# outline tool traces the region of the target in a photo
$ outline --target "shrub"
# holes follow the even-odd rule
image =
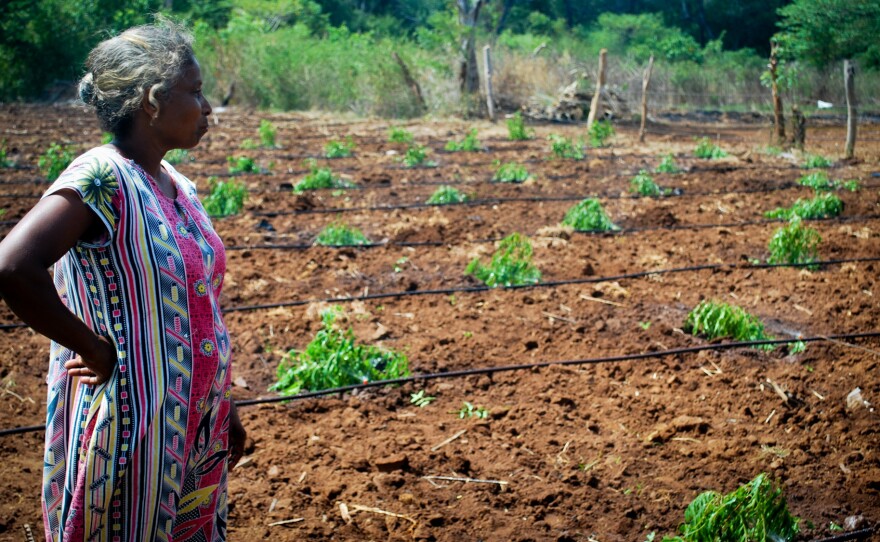
[[[705,542],[728,541],[755,542],[787,542],[795,539],[799,532],[799,519],[791,515],[781,489],[775,488],[764,473],[726,496],[713,491],[708,491],[699,495],[690,503],[685,512],[685,521],[680,527],[681,537],[664,537],[664,542]]]
[[[830,160],[820,155],[807,154],[805,157],[803,167],[808,169],[819,168],[827,168],[831,167],[832,163]]]
[[[769,218],[779,218],[788,220],[796,216],[802,219],[817,219],[839,216],[843,210],[843,203],[836,195],[829,193],[822,193],[809,200],[799,199],[789,208],[778,208],[774,210],[766,212],[765,216]]]
[[[682,170],[678,167],[672,154],[666,154],[663,158],[658,166],[655,171],[657,173],[662,173],[673,174],[680,173]]]
[[[615,131],[612,125],[609,121],[602,120],[593,123],[590,127],[588,133],[589,142],[591,147],[596,148],[603,147],[611,137],[615,136]]]
[[[276,148],[276,136],[277,132],[276,129],[272,123],[266,119],[261,119],[258,129],[258,132],[260,137],[261,145],[265,148]]]
[[[476,258],[470,262],[466,269],[465,274],[472,275],[489,287],[505,286],[505,287],[528,284],[534,284],[540,281],[541,273],[531,262],[532,254],[532,247],[527,237],[523,236],[518,233],[513,233],[502,240],[493,256],[489,265],[485,266]]]
[[[348,226],[338,221],[335,221],[324,228],[318,235],[315,241],[315,245],[328,246],[353,246],[369,244],[369,240],[361,231],[356,228]]]
[[[406,167],[435,167],[437,163],[427,159],[428,152],[426,147],[418,144],[410,144],[402,159],[402,161]]]
[[[38,168],[45,174],[48,181],[54,181],[67,167],[73,160],[75,156],[75,148],[71,145],[63,145],[53,142],[38,160]]]
[[[345,141],[338,141],[332,140],[327,143],[324,148],[325,156],[328,159],[348,157],[352,155],[355,145],[351,137],[347,137]]]
[[[389,130],[389,136],[388,141],[392,143],[402,143],[406,144],[413,143],[414,139],[413,134],[405,129],[401,127],[391,127]]]
[[[534,135],[533,131],[527,129],[521,112],[518,111],[510,118],[506,122],[508,130],[508,139],[512,141],[519,141],[532,139]]]
[[[326,168],[318,167],[315,160],[309,160],[308,164],[310,168],[310,172],[299,182],[294,186],[293,191],[298,194],[308,190],[331,189],[345,189],[355,187],[354,183],[345,180],[333,175],[331,168]]]
[[[358,344],[351,327],[344,332],[333,328],[340,309],[335,307],[322,313],[323,328],[319,330],[303,352],[290,351],[278,366],[276,373],[277,382],[269,388],[283,395],[294,395],[304,391],[314,391],[405,377],[410,374],[407,357],[403,354],[387,350],[371,345]]]
[[[774,339],[765,333],[764,324],[756,317],[739,307],[720,302],[703,300],[688,314],[684,326],[684,330],[694,335],[699,335],[711,340],[728,337],[741,342]],[[761,345],[756,348],[766,350],[774,350],[774,345]]]
[[[468,200],[468,196],[453,187],[447,186],[441,186],[426,200],[426,204],[431,205],[441,205],[456,204],[465,202]]]
[[[499,165],[492,179],[493,182],[518,183],[522,183],[532,177],[524,166],[511,162]]]
[[[479,152],[482,148],[477,136],[477,130],[472,128],[461,142],[454,141],[450,141],[445,145],[445,150],[452,152]]]
[[[830,179],[826,173],[822,171],[815,172],[804,175],[797,182],[802,185],[813,189],[817,191],[830,191],[836,188],[836,183]]]
[[[576,145],[572,140],[556,134],[550,134],[547,139],[551,142],[551,152],[554,157],[560,159],[565,159],[582,160],[586,157],[583,151],[583,142],[581,139]]]
[[[718,146],[711,143],[708,138],[704,137],[699,139],[696,147],[694,153],[697,158],[706,159],[718,159],[727,156],[726,152]]]
[[[235,182],[235,178],[225,182],[219,182],[215,176],[208,179],[210,194],[203,200],[203,205],[207,213],[211,216],[227,216],[237,214],[240,212],[247,198],[247,188],[243,182]]]
[[[664,191],[655,183],[653,179],[646,170],[642,170],[630,181],[630,192],[636,193],[642,196],[653,197],[664,195]]]
[[[173,149],[168,151],[164,157],[164,160],[170,164],[175,165],[185,162],[190,161],[194,161],[194,159],[190,153],[185,149]]]
[[[811,228],[803,226],[801,219],[795,215],[788,225],[777,230],[772,237],[768,245],[770,256],[767,261],[772,264],[804,264],[813,262],[818,259],[818,247],[821,241],[821,237],[817,231]],[[818,266],[807,266],[812,269]]]
[[[619,227],[612,223],[601,204],[596,198],[588,198],[578,203],[569,209],[562,221],[562,225],[573,227],[576,231],[608,231],[620,229]]]
[[[259,173],[260,171],[254,160],[251,157],[241,156],[236,157],[228,156],[227,161],[229,165],[228,172],[232,175],[251,173]]]

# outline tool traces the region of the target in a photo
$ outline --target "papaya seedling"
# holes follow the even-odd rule
[[[424,408],[431,404],[437,398],[426,394],[425,390],[421,390],[415,393],[411,393],[411,397],[410,402],[420,408]]]
[[[699,139],[696,147],[694,153],[697,158],[706,159],[718,159],[727,156],[726,152],[718,146],[710,142],[707,136]]]
[[[477,129],[470,129],[462,141],[450,141],[445,145],[445,150],[452,152],[478,152],[482,150],[482,147],[477,137]]]
[[[75,148],[71,145],[63,145],[53,142],[47,149],[38,159],[38,167],[50,182],[58,178],[73,160],[75,156]]]
[[[210,193],[202,203],[207,213],[211,216],[220,217],[238,214],[241,210],[247,198],[247,190],[246,185],[242,182],[236,182],[234,178],[224,182],[212,176],[208,180]]]
[[[462,419],[470,418],[474,417],[482,419],[488,418],[489,412],[486,408],[473,405],[471,402],[464,401],[461,408],[457,412],[459,418]]]
[[[311,169],[309,173],[292,188],[297,195],[309,190],[330,189],[343,189],[352,188],[356,185],[351,182],[334,175],[330,168],[318,167],[317,162],[312,159],[307,162],[307,166]]]
[[[578,231],[609,231],[621,229],[610,220],[600,202],[594,198],[589,198],[579,202],[570,208],[566,213],[562,221],[562,225],[569,226]]]
[[[355,146],[356,146],[351,137],[347,137],[344,141],[331,140],[325,145],[324,149],[325,157],[329,159],[349,157],[352,156]]]
[[[668,154],[663,157],[660,163],[655,170],[656,173],[676,174],[682,171],[678,166],[672,154]]]
[[[359,229],[348,226],[339,221],[335,221],[327,226],[318,234],[314,243],[315,245],[339,247],[340,246],[353,246],[369,244],[369,240]]]
[[[824,156],[811,154],[806,154],[804,158],[804,162],[803,167],[807,169],[820,169],[828,168],[832,166],[832,162]]]
[[[250,138],[246,138],[239,144],[239,148],[245,150],[252,150],[260,148],[260,144],[257,143],[254,139]]]
[[[794,216],[788,225],[777,230],[771,238],[768,245],[770,256],[767,261],[772,264],[807,264],[818,260],[818,248],[822,238],[816,230],[803,225],[800,217]],[[812,265],[807,268],[814,269],[819,266]]]
[[[816,191],[833,191],[836,187],[836,183],[830,179],[825,171],[818,171],[813,173],[805,174],[798,179],[798,183],[803,186],[811,188]]]
[[[655,197],[663,195],[670,191],[665,191],[658,186],[650,175],[646,170],[641,170],[636,176],[631,179],[630,184],[630,192],[638,194],[647,197]]]
[[[409,144],[414,142],[414,137],[412,133],[401,127],[391,127],[389,130],[389,134],[388,141],[392,143],[400,143]]]
[[[683,328],[686,332],[704,337],[709,340],[721,338],[731,338],[736,341],[746,342],[751,341],[769,340],[774,338],[765,333],[764,324],[755,316],[750,314],[740,307],[717,301],[703,300],[688,314]],[[769,351],[774,349],[774,345],[761,345],[756,348]]]
[[[591,147],[596,148],[605,146],[609,139],[615,135],[615,131],[612,124],[608,121],[604,120],[600,120],[591,125],[588,131],[588,139]]]
[[[784,219],[789,220],[794,217],[798,217],[802,219],[818,219],[839,216],[843,210],[843,202],[836,195],[829,193],[825,193],[817,195],[813,198],[808,200],[799,198],[790,208],[778,208],[764,213],[765,217],[769,218]]]
[[[190,162],[195,160],[186,149],[173,149],[168,151],[164,157],[164,160],[170,164],[175,165],[185,162]]]
[[[467,194],[461,192],[453,187],[444,185],[437,188],[433,194],[426,200],[426,205],[446,205],[463,203],[469,200]]]
[[[276,141],[277,130],[273,124],[268,119],[261,119],[258,129],[258,131],[262,147],[267,148],[277,148]]]
[[[529,140],[534,137],[534,131],[526,128],[522,113],[518,111],[513,116],[508,119],[506,123],[508,131],[508,139],[512,141],[520,141]]]
[[[533,250],[528,238],[517,233],[513,233],[501,241],[488,266],[484,266],[477,257],[471,261],[465,271],[465,275],[472,275],[490,288],[500,286],[508,287],[517,285],[534,284],[540,281],[541,273],[531,262]]]
[[[251,157],[241,156],[236,157],[228,156],[227,161],[229,165],[228,172],[233,175],[252,173],[259,173],[259,168]]]
[[[493,182],[516,183],[521,183],[529,180],[531,176],[525,166],[513,162],[509,162],[501,164],[497,160],[493,163],[498,166],[498,168],[493,176],[492,180]]]
[[[426,147],[418,144],[411,144],[407,149],[402,159],[405,166],[410,168],[417,167],[436,167],[437,163],[427,159],[428,151]]]
[[[557,134],[551,134],[547,137],[551,145],[551,154],[558,159],[563,159],[582,160],[586,157],[583,151],[583,140],[580,140],[576,143],[570,139]]]

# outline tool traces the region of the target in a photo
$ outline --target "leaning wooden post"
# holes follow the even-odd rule
[[[797,105],[792,105],[791,109],[792,113],[791,123],[792,131],[792,145],[795,149],[803,151],[805,143],[806,129],[806,119],[803,113],[799,109]]]
[[[600,52],[599,67],[596,89],[592,99],[587,121],[587,129],[589,130],[596,118],[600,104],[600,97],[602,88],[605,82],[605,78],[607,50],[603,48]]]
[[[643,143],[645,139],[646,129],[647,107],[647,93],[652,71],[655,56],[651,55],[643,77],[642,88],[641,113],[639,136],[639,142]]]
[[[486,100],[489,119],[493,121],[495,120],[494,107],[494,102],[492,80],[492,74],[493,72],[491,59],[490,46],[486,45],[483,49],[484,63],[484,76],[486,84]]]
[[[844,74],[845,92],[847,107],[847,129],[845,151],[845,158],[849,159],[853,158],[857,132],[857,121],[856,100],[854,82],[855,65],[849,58],[844,61]]]
[[[771,40],[771,51],[769,65],[769,70],[774,111],[775,144],[779,146],[784,145],[786,137],[785,135],[784,114],[782,100],[781,96],[778,90],[777,74],[778,62],[778,45],[775,40]]]
[[[407,85],[416,99],[423,113],[428,110],[424,99],[420,86],[411,74],[411,72],[396,51],[391,52],[392,57],[396,62],[401,70],[402,74]]]

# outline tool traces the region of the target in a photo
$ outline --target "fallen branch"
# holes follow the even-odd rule
[[[350,507],[355,511],[365,511],[373,513],[395,517],[408,520],[414,524],[418,524],[416,520],[408,516],[391,512],[376,508],[363,506],[358,504],[354,504]]]
[[[421,477],[431,482],[432,480],[455,481],[469,483],[487,483],[505,486],[510,482],[497,480],[478,479],[463,477],[440,476],[432,475]]]
[[[305,518],[291,518],[293,519],[289,519],[275,522],[268,524],[268,526],[275,526],[286,525],[301,522],[305,520]]]
[[[438,444],[431,448],[431,451],[436,451],[460,437],[467,432],[467,428],[459,431],[450,437]]]
[[[544,311],[541,313],[551,319],[557,320],[573,324],[577,324],[577,321],[567,318],[555,315],[551,313]]]

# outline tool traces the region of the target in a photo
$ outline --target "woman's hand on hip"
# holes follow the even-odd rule
[[[229,468],[233,470],[244,454],[247,434],[239,418],[234,401],[232,401],[230,406],[229,441]]]
[[[94,352],[87,354],[79,354],[65,363],[65,368],[71,377],[79,377],[81,383],[96,386],[104,383],[109,380],[117,363],[117,352],[115,346],[107,339],[98,335]]]

